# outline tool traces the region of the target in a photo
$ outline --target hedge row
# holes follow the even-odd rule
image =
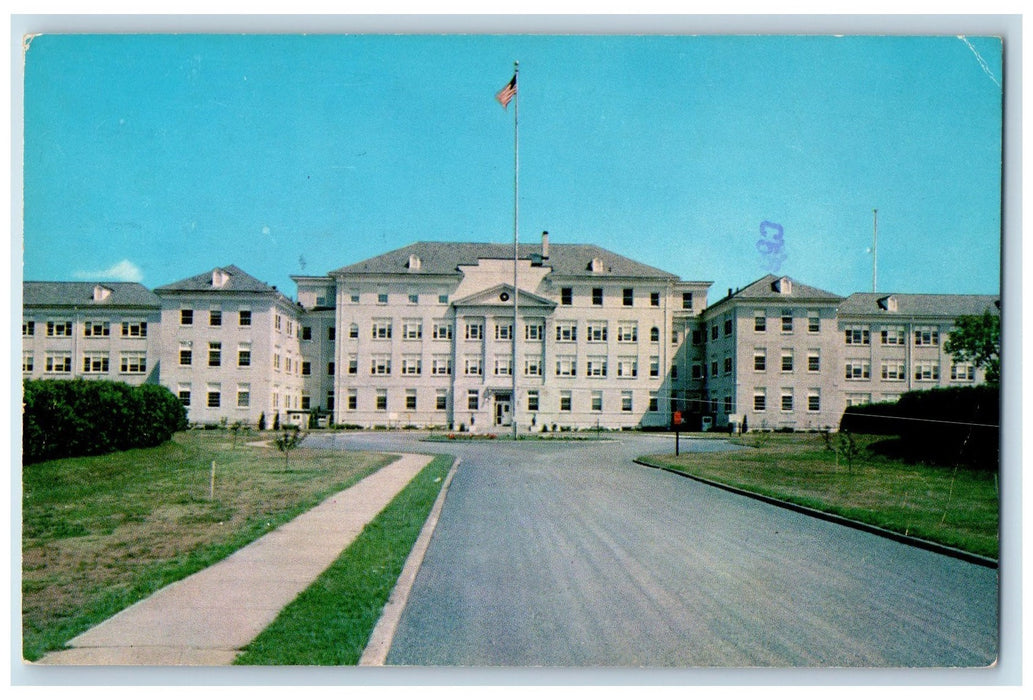
[[[23,387],[23,460],[25,464],[65,457],[103,454],[132,448],[156,446],[169,440],[174,432],[187,428],[186,410],[176,396],[163,386],[149,384],[133,386],[118,382],[75,380],[25,380]]]
[[[1000,394],[997,386],[979,386],[935,389],[905,393],[897,403],[882,403],[848,407],[842,418],[840,430],[856,433],[899,436],[901,451],[908,457],[944,464],[964,464],[983,469],[996,469],[999,463],[1000,419]]]

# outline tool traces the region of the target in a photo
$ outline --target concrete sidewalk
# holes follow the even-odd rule
[[[432,458],[426,455],[404,454],[398,460],[216,564],[159,591],[71,640],[69,649],[48,654],[36,663],[48,665],[226,665],[232,663],[239,651],[273,621],[282,609],[329,567],[362,530]]]

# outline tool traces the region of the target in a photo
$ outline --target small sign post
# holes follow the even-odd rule
[[[676,440],[675,447],[675,455],[679,457],[680,451],[680,429],[683,422],[682,412],[676,410],[673,415],[673,422],[675,429]]]

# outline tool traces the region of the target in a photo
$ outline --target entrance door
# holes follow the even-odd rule
[[[507,399],[497,399],[495,403],[495,424],[498,426],[507,426],[511,424],[511,402]]]

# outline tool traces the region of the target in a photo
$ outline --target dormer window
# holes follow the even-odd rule
[[[410,271],[417,270],[421,269],[422,261],[418,255],[410,254],[408,262],[406,266]]]
[[[597,258],[593,258],[588,267],[589,271],[596,273],[605,272],[605,264],[601,258],[595,257]]]
[[[215,288],[223,288],[229,281],[231,276],[226,271],[219,268],[215,268],[212,273],[212,286]]]
[[[898,304],[896,296],[891,295],[878,299],[878,305],[881,310],[892,312],[898,312]]]
[[[781,277],[772,284],[773,291],[783,295],[788,295],[792,293],[792,280],[788,277]]]
[[[108,299],[112,290],[102,285],[95,285],[93,292],[93,301],[98,302],[104,301]]]

